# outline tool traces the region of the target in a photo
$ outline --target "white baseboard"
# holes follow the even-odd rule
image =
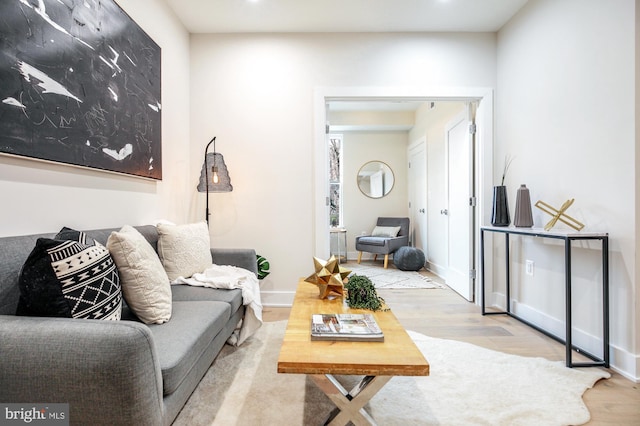
[[[353,252],[348,252],[347,255],[347,259],[350,260],[357,261],[359,253],[360,252],[357,251]],[[362,260],[373,260],[374,256],[374,254],[373,253],[363,252],[362,256]],[[384,255],[379,253],[378,257],[378,261],[384,259]],[[394,254],[390,254],[390,259],[392,259]]]
[[[520,317],[559,337],[564,339],[566,334],[565,323],[564,319],[555,318],[532,307],[514,300],[512,301],[511,310]],[[583,330],[574,327],[572,331],[572,343],[577,346],[597,356],[602,356],[602,337],[587,333]]]
[[[295,291],[260,291],[261,299],[263,307],[290,307],[292,306],[295,294]]]
[[[628,379],[636,383],[640,383],[640,355],[633,354],[614,345],[611,345],[611,369]]]
[[[425,266],[427,270],[433,273],[446,281],[446,268],[443,267],[437,264],[431,262],[427,262]]]
[[[530,306],[516,301],[512,301],[511,306],[511,311],[520,317],[561,338],[565,338],[565,323],[564,319],[557,319]],[[640,384],[640,356],[629,352],[611,343],[610,344],[610,364],[612,369],[632,381]],[[572,331],[572,343],[597,356],[602,356],[602,336],[596,336],[574,327]],[[486,307],[495,307],[502,310],[506,307],[506,295],[501,293],[492,293],[487,294]]]

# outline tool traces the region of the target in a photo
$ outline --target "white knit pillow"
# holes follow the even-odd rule
[[[172,312],[172,297],[169,279],[154,249],[141,233],[133,227],[126,225],[118,232],[112,232],[107,241],[107,247],[117,267],[124,297],[128,305],[140,320],[147,324],[160,324],[170,320]]]
[[[372,236],[383,237],[397,237],[398,234],[401,228],[400,226],[393,227],[377,226],[376,226],[372,232]]]
[[[179,277],[188,278],[197,273],[202,273],[213,264],[211,255],[209,230],[205,222],[181,225],[158,224],[157,227],[159,237],[158,242],[158,253],[161,261],[170,280],[173,281]]]

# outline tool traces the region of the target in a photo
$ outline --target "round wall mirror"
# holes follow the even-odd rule
[[[357,183],[360,190],[363,194],[371,198],[381,198],[387,195],[392,189],[394,185],[394,175],[392,170],[386,163],[379,161],[371,161],[364,164],[359,170],[357,178]]]

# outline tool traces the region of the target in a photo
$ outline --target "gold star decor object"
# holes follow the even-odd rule
[[[305,281],[313,284],[318,285],[321,299],[328,298],[332,295],[342,297],[344,293],[344,280],[352,272],[340,266],[338,261],[333,255],[329,260],[325,261],[315,257],[313,259],[314,263],[315,273],[306,278]]]

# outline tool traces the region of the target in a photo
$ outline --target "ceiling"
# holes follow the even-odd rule
[[[164,0],[191,33],[285,32],[497,32],[528,0]]]

